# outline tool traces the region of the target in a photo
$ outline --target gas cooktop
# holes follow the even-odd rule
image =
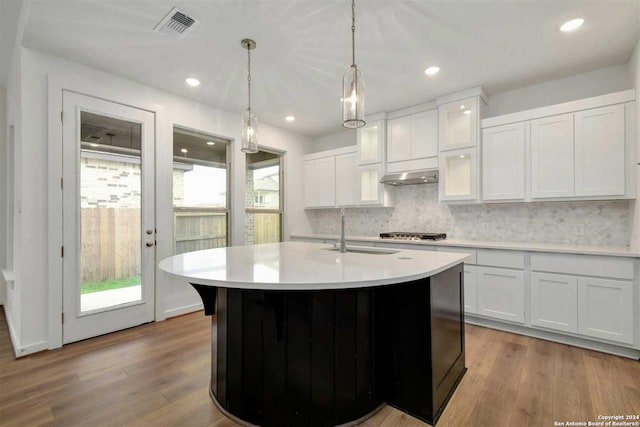
[[[379,238],[385,239],[408,240],[441,240],[446,239],[446,233],[430,233],[408,232],[389,232],[387,233],[381,233]]]

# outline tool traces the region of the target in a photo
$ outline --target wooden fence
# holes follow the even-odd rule
[[[253,213],[254,219],[254,228],[253,243],[255,244],[279,242],[281,240],[280,231],[280,214],[266,213]]]
[[[192,210],[176,210],[174,213],[174,230],[175,246],[174,250],[175,254],[198,250],[221,247],[227,246],[227,213],[211,212]]]
[[[98,282],[140,275],[140,249],[141,241],[140,216],[141,212],[139,208],[81,208],[81,283],[92,282]]]
[[[98,282],[129,277],[141,274],[141,249],[140,208],[81,208],[81,283]],[[175,242],[174,253],[178,254],[191,251],[227,246],[227,214],[219,212],[208,212],[204,210],[179,209],[174,212],[174,234]],[[280,215],[271,213],[254,213],[253,244],[275,242],[280,241]]]

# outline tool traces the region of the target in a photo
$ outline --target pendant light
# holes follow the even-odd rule
[[[361,72],[358,68],[355,62],[355,0],[352,0],[352,65],[346,71],[343,77],[343,95],[342,99],[343,105],[343,121],[342,126],[346,128],[359,128],[365,126],[364,113],[364,80]]]
[[[257,142],[258,120],[256,114],[251,108],[251,62],[250,51],[256,48],[256,41],[249,39],[243,39],[241,42],[242,47],[247,49],[248,59],[248,72],[247,76],[248,88],[248,107],[243,114],[242,119],[242,146],[241,151],[247,153],[258,153],[258,147]]]

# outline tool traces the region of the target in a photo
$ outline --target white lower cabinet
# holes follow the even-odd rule
[[[578,277],[578,317],[579,333],[588,336],[629,344],[634,344],[633,293],[633,283],[628,281],[621,281],[596,278]]]
[[[578,292],[577,277],[567,275],[532,272],[530,276],[531,294],[531,321],[532,325],[567,332],[578,333]]]
[[[498,319],[519,323],[524,323],[524,272],[521,270],[516,270],[488,267],[477,267],[477,314]]]
[[[477,314],[477,266],[464,265],[464,309],[465,313]]]

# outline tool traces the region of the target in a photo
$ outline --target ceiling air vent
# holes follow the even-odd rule
[[[183,39],[200,21],[198,19],[188,15],[183,11],[175,7],[162,19],[162,20],[154,29],[154,31],[164,34],[175,40]]]

